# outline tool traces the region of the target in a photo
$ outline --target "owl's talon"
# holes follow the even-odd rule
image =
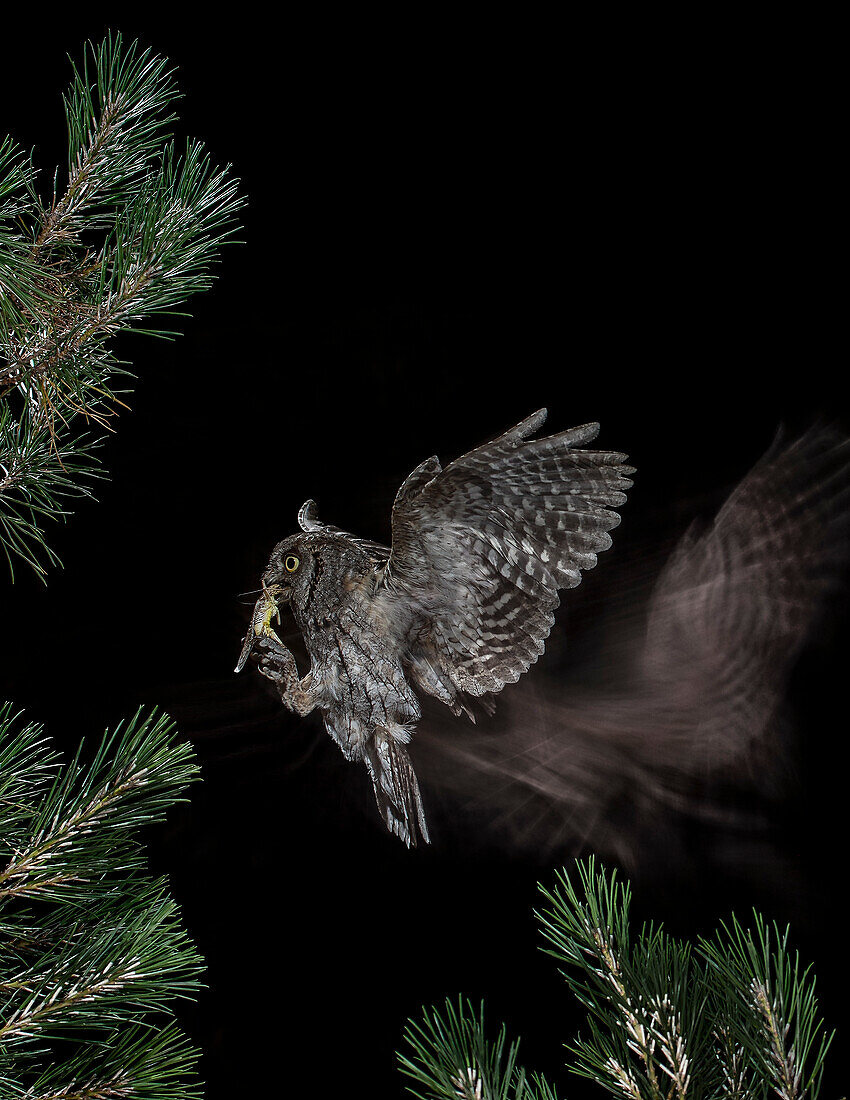
[[[265,636],[257,640],[253,655],[257,661],[261,672],[266,668],[276,668],[288,675],[297,676],[297,667],[293,656],[287,647],[275,639]]]
[[[276,637],[265,635],[258,638],[255,647],[257,649],[268,650],[272,654],[280,658],[292,656],[287,647]]]
[[[276,685],[285,706],[290,710],[302,716],[309,714],[316,704],[312,687],[312,674],[308,673],[303,681],[299,681],[295,659],[289,649],[278,640],[266,635],[258,639],[252,655],[257,662],[259,672]]]

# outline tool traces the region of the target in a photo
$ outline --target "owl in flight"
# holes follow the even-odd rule
[[[618,452],[577,449],[596,438],[600,425],[586,424],[543,439],[529,440],[547,416],[545,408],[442,469],[437,457],[426,458],[404,481],[393,504],[391,550],[319,522],[315,503],[307,500],[297,517],[301,531],[279,542],[272,552],[236,670],[240,671],[253,652],[261,673],[276,684],[284,704],[302,717],[319,707],[327,730],[348,760],[365,762],[386,828],[410,845],[429,838],[419,788],[406,747],[421,713],[416,692],[424,692],[475,720],[466,703],[517,681],[543,652],[559,601],[558,590],[578,586],[582,571],[595,567],[598,553],[609,548],[633,469]],[[294,658],[270,626],[282,605],[290,606],[312,663],[309,673],[300,680]]]

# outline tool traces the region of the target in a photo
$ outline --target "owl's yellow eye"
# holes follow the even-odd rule
[[[293,555],[286,556],[284,563],[285,568],[289,573],[295,572],[298,568],[300,563],[299,558]]]

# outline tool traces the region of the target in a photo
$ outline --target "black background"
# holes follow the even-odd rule
[[[696,514],[708,515],[769,444],[779,423],[801,430],[818,417],[848,427],[833,330],[838,298],[829,267],[833,145],[819,109],[831,96],[830,66],[812,66],[808,43],[780,50],[736,27],[705,50],[691,31],[666,27],[670,48],[644,26],[649,49],[632,50],[632,28],[430,24],[269,22],[237,12],[196,25],[145,16],[110,23],[71,17],[27,29],[0,75],[3,129],[35,151],[47,193],[54,164],[65,164],[61,96],[84,40],[118,26],[179,66],[181,128],[233,163],[249,201],[241,244],[226,249],[215,290],[193,301],[176,343],[127,338],[118,346],[140,376],[127,413],[103,453],[112,476],[53,539],[66,567],[44,588],[24,572],[2,593],[0,694],[27,708],[66,749],[147,703],[165,706],[197,748],[205,779],[151,838],[153,866],[170,875],[191,932],[208,962],[209,989],[180,1015],[204,1055],[208,1097],[398,1095],[394,1057],[405,1018],[450,993],[466,992],[523,1039],[523,1061],[559,1076],[563,1042],[580,1020],[539,941],[531,911],[552,864],[483,844],[431,791],[433,847],[410,853],[381,830],[363,769],[347,766],[316,720],[285,715],[255,671],[231,675],[248,612],[236,595],[254,587],[272,544],[294,529],[297,507],[314,496],[326,521],[387,542],[392,496],[409,469],[433,452],[448,460],[546,404],[552,430],[599,418],[602,445],[627,450],[640,471],[612,551],[576,594],[578,619],[674,540]],[[636,910],[690,933],[753,904],[794,926],[805,956],[815,961],[828,1020],[837,1023],[842,980],[835,941],[844,777],[834,763],[847,731],[839,707],[847,638],[843,596],[796,669],[790,690],[799,728],[795,786],[776,812],[776,841],[803,871],[769,888],[700,859],[702,836],[690,837],[687,867],[657,860],[636,883]],[[573,620],[566,605],[557,622],[568,638]]]

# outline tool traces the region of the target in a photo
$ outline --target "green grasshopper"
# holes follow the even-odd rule
[[[258,638],[266,636],[281,642],[271,625],[273,618],[280,624],[280,610],[276,598],[280,591],[279,586],[273,585],[267,588],[264,584],[261,594],[256,603],[252,615],[251,621],[235,671],[240,672],[246,663]]]

